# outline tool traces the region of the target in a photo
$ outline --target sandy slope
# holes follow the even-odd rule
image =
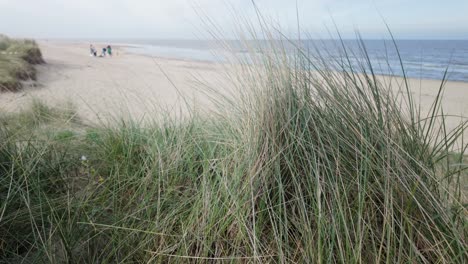
[[[225,70],[222,65],[210,63],[154,58],[126,53],[121,49],[115,49],[115,56],[111,58],[95,58],[88,55],[88,45],[59,42],[44,42],[40,43],[47,64],[39,67],[39,87],[28,88],[18,93],[0,93],[0,110],[14,111],[25,106],[34,97],[49,103],[57,104],[69,101],[73,102],[77,107],[81,117],[95,121],[108,115],[116,116],[129,115],[137,118],[156,115],[160,111],[159,106],[163,105],[166,109],[175,106],[180,106],[181,99],[179,94],[183,94],[185,99],[201,108],[209,105],[206,95],[199,91],[200,81],[218,89],[231,89],[229,83],[224,76]],[[443,103],[445,114],[468,116],[468,83],[456,82],[449,82],[446,86]],[[428,109],[433,101],[440,85],[440,81],[412,79],[411,84],[414,95],[421,104],[423,110]],[[453,127],[460,122],[460,118],[454,118],[449,121],[449,126]],[[400,78],[392,78],[391,82],[401,82]],[[391,81],[388,77],[383,81]]]

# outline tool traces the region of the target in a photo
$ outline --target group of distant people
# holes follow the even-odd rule
[[[98,57],[101,57],[112,56],[112,48],[109,44],[107,47],[103,47],[102,50],[101,54],[98,56],[98,52],[95,47],[91,44],[90,47],[90,56]]]

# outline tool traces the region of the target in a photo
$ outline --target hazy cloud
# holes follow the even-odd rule
[[[237,24],[236,19],[243,18],[254,21],[255,13],[251,0],[0,0],[0,32],[15,36],[22,36],[46,38],[50,37],[81,38],[111,37],[186,38],[196,37],[204,26],[202,18],[210,17],[218,27],[225,29],[227,33]],[[352,36],[355,29],[359,29],[367,37],[379,38],[386,35],[383,17],[387,21],[396,35],[405,38],[468,38],[468,17],[465,12],[468,8],[468,1],[464,0],[441,1],[431,0],[415,0],[411,1],[395,0],[298,0],[298,11],[295,0],[255,0],[264,17],[278,22],[288,33],[296,30],[297,10],[303,30],[326,36],[326,27],[333,27],[332,17],[345,36]]]

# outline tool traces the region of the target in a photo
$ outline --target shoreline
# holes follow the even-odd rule
[[[37,40],[42,43],[52,43],[54,44],[86,46],[90,44],[96,45],[100,45],[104,46],[110,44],[115,48],[121,49],[123,51],[128,54],[131,54],[135,56],[143,56],[143,57],[160,59],[164,60],[199,63],[204,63],[214,65],[231,65],[231,63],[224,61],[215,61],[208,59],[203,59],[184,57],[179,57],[167,55],[159,54],[153,54],[141,52],[135,52],[127,48],[145,49],[145,45],[149,47],[166,48],[174,48],[169,46],[146,44],[118,43],[112,44],[112,42],[105,42],[100,40],[93,42],[89,42],[81,40],[53,39],[48,40],[44,39]],[[442,82],[441,78],[433,78],[425,76],[413,77],[407,75],[407,79],[413,80],[432,81],[437,81]],[[388,77],[403,78],[403,75],[399,75],[382,73],[378,73],[376,76],[384,77]],[[451,83],[468,84],[468,78],[466,81],[460,80],[455,80],[447,79],[443,80]],[[197,51],[210,51],[205,49],[198,49],[192,48],[192,50]],[[174,47],[176,48],[185,49],[189,49],[187,48]],[[443,76],[443,71],[441,71],[441,77]],[[450,76],[450,71],[448,71],[448,76]],[[377,40],[368,40],[371,41],[379,41]],[[411,41],[417,41],[415,40],[408,40]],[[433,39],[428,41],[434,41]],[[244,53],[243,51],[238,53]],[[450,70],[450,64],[449,67]]]
[[[408,78],[428,80],[437,80],[441,81],[448,66],[448,81],[468,83],[468,70],[468,64],[457,61],[464,58],[458,59],[454,50],[452,55],[443,53],[433,55],[427,54],[423,57],[422,52],[419,58],[414,58],[413,54],[402,46],[401,51],[406,75]],[[208,46],[204,40],[193,40],[182,41],[178,45],[176,40],[169,40],[165,41],[161,40],[147,41],[136,40],[133,47],[131,41],[126,42],[130,52],[137,54],[144,54],[151,56],[163,57],[169,59],[182,59],[192,61],[204,61],[220,63],[226,61],[217,55],[211,56],[217,52],[219,47],[211,40],[213,47]],[[394,54],[386,59],[379,56],[388,52],[383,50],[381,55],[379,50],[370,51],[370,56],[377,75],[392,75],[403,78],[399,57]],[[228,52],[236,55],[233,56],[243,56],[247,53],[237,41],[232,40],[233,49]],[[375,40],[363,40],[369,41],[368,45],[370,50],[376,49],[371,43],[380,42]],[[453,60],[447,61],[440,58],[440,56],[453,56]],[[387,65],[389,62],[391,66],[391,70],[384,66],[382,70],[379,65]],[[358,54],[358,58],[352,58],[352,61],[363,59]],[[338,55],[332,50],[330,56],[334,57]],[[433,49],[439,50],[439,48],[428,48],[427,52],[433,51]],[[425,40],[411,40],[411,42],[421,41],[424,42]],[[349,43],[350,49],[354,47]],[[327,41],[337,41],[335,40],[324,40]],[[431,43],[435,41],[427,40]],[[344,40],[348,42],[353,40]],[[180,54],[176,52],[179,49]],[[135,52],[130,49],[134,48]],[[289,48],[286,48],[288,53]],[[431,45],[429,43],[424,45]]]
[[[141,56],[149,58],[153,58],[167,60],[185,62],[204,63],[214,65],[225,65],[227,66],[231,65],[230,63],[221,61],[220,62],[216,62],[208,60],[193,59],[187,58],[180,58],[168,56],[160,55],[153,55],[133,52],[127,50],[126,52],[134,56]],[[414,81],[418,80],[425,81],[435,81],[442,82],[443,80],[441,79],[425,77],[416,78],[412,77],[407,77],[408,80],[412,80]],[[376,74],[377,77],[390,78],[399,78],[403,79],[403,76],[398,75],[384,74]],[[447,79],[443,82],[448,82],[456,84],[467,85],[468,87],[468,81],[452,80]],[[133,47],[129,45],[120,45],[118,44],[114,47],[122,48]],[[100,43],[103,44],[105,43]]]
[[[126,50],[127,52],[135,56],[142,56],[150,58],[155,58],[168,60],[188,62],[193,62],[200,63],[230,65],[230,63],[222,61],[218,62],[207,60],[198,59],[182,58],[160,55],[153,55],[134,52]],[[468,85],[468,81],[454,80],[447,79],[443,80],[439,78],[432,78],[422,76],[418,78],[412,77],[407,77],[407,79],[411,80],[434,81],[455,83]],[[403,78],[405,77],[400,75],[384,74],[380,73],[375,75],[378,77],[382,77],[386,78],[388,77],[399,78]],[[139,48],[126,45],[116,45],[116,47],[127,48],[127,47],[134,48]]]

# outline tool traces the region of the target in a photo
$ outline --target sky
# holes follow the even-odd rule
[[[48,38],[131,38],[174,39],[192,39],[207,38],[207,31],[217,28],[223,30],[223,36],[227,38],[235,37],[236,30],[241,22],[249,21],[254,24],[258,21],[252,0],[0,0],[0,33],[15,37]],[[389,37],[384,21],[388,24],[396,38],[403,39],[468,39],[468,0],[283,0],[254,0],[264,19],[278,27],[289,36],[297,35],[298,19],[302,32],[313,38],[329,38],[336,26],[344,38],[353,38],[357,30],[364,38],[379,39]]]

